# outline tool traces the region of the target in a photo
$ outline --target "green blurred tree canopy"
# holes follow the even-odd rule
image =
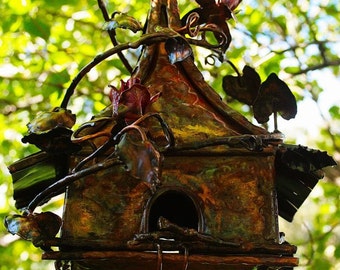
[[[104,29],[104,19],[97,1],[73,0],[44,1],[40,0],[3,0],[0,4],[1,21],[0,30],[0,126],[2,131],[0,135],[1,146],[0,161],[1,170],[0,189],[0,217],[1,221],[9,213],[15,212],[11,179],[6,166],[38,150],[22,143],[20,138],[27,132],[26,124],[40,111],[46,111],[60,104],[66,89],[79,71],[97,55],[113,47],[108,33]],[[280,130],[286,135],[288,142],[301,142],[311,147],[325,150],[340,162],[340,78],[339,74],[340,58],[340,2],[336,0],[291,0],[244,0],[240,5],[236,14],[237,21],[228,21],[233,40],[225,55],[240,71],[245,64],[255,67],[263,80],[273,71],[289,85],[298,101],[298,114],[304,115],[303,122],[289,121],[279,123]],[[281,225],[290,243],[297,245],[302,269],[340,269],[340,167],[327,169],[325,179],[321,181],[300,210],[293,223],[288,224],[282,221]],[[126,80],[130,74],[117,55],[104,61],[91,70],[80,83],[71,99],[69,108],[77,115],[77,125],[82,123],[109,103],[107,84],[119,85],[120,78]],[[50,269],[52,263],[40,261],[41,252],[31,244],[8,234],[3,225],[0,229],[0,270],[15,269]],[[254,123],[249,108],[225,95],[222,89],[222,77],[228,74],[237,75],[229,63],[216,61],[211,65],[206,63],[208,52],[201,50],[195,56],[196,63],[206,79],[230,106],[243,113]],[[118,11],[126,12],[144,25],[149,7],[149,1],[129,1],[107,0],[107,10],[111,13]],[[119,44],[137,40],[140,34],[118,29],[115,36]],[[125,50],[124,54],[133,67],[137,61],[141,49]],[[197,6],[196,2],[179,0],[181,16]],[[46,207],[56,211],[62,207],[62,198],[57,198]]]

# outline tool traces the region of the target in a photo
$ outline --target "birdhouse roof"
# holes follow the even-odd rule
[[[205,81],[202,74],[198,69],[192,56],[189,56],[182,60],[172,64],[169,59],[169,54],[166,50],[164,41],[146,47],[142,55],[134,76],[140,78],[142,83],[147,87],[151,95],[160,94],[160,98],[150,106],[150,111],[159,113],[171,129],[174,134],[177,146],[189,144],[194,142],[205,141],[213,138],[232,137],[243,135],[268,135],[268,132],[264,129],[254,125],[239,113],[230,108],[212,88]],[[178,29],[180,26],[179,16],[176,9],[168,7],[167,12],[162,12],[163,7],[160,0],[153,6],[149,16],[147,33],[152,33],[161,27],[172,29]],[[164,25],[163,21],[169,22],[168,25]],[[169,16],[165,19],[160,17],[162,16]]]

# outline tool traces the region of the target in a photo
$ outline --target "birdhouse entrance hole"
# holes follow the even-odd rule
[[[196,230],[200,232],[203,230],[203,222],[202,213],[197,200],[193,194],[188,194],[188,192],[178,189],[168,189],[157,193],[149,202],[146,210],[144,222],[144,226],[145,232],[150,232],[159,230],[157,223],[159,218],[162,217],[179,226],[185,228],[191,228]]]

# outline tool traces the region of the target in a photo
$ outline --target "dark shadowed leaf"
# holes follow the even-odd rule
[[[236,76],[228,75],[223,78],[223,82],[222,86],[226,94],[248,105],[252,105],[256,98],[258,94],[261,83],[260,77],[256,71],[252,68],[246,65],[243,69],[243,76]]]
[[[59,154],[64,153],[72,153],[77,151],[81,148],[79,145],[75,144],[71,141],[72,130],[64,127],[57,127],[47,132],[41,133],[32,133],[23,137],[22,140],[23,143],[28,143],[36,145],[40,149],[49,153]]]
[[[333,166],[337,165],[337,164],[332,157],[328,155],[326,151],[321,151],[316,149],[312,149],[299,145],[289,145],[285,144],[284,147],[285,151],[281,149],[279,157],[280,157],[280,161],[290,168],[296,170],[308,173],[309,172],[318,170],[328,166]]]
[[[337,164],[329,154],[328,156],[327,152],[305,147],[306,146],[282,144],[276,154],[275,164],[276,176],[276,187],[278,202],[279,215],[288,221],[292,221],[295,214],[300,207],[309,195],[312,190],[318,182],[324,175],[323,168],[329,166],[333,166]]]
[[[253,105],[253,110],[255,119],[260,123],[264,123],[268,121],[271,114],[278,112],[284,119],[288,120],[295,117],[297,111],[297,107],[296,100],[286,83],[279,79],[275,73],[271,73],[265,82],[263,82],[260,88],[259,94],[255,101]]]

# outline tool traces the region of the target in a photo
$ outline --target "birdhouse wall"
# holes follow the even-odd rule
[[[147,233],[158,228],[153,224],[158,217],[163,216],[179,226],[192,228],[200,232],[229,241],[235,241],[265,243],[276,243],[278,239],[277,210],[274,183],[273,155],[262,154],[243,154],[165,156],[162,167],[161,185],[156,191],[152,191],[147,183],[139,179],[132,178],[121,164],[81,179],[68,187],[63,220],[62,237],[94,239],[98,240],[103,239],[125,243],[133,238],[135,234]]]

